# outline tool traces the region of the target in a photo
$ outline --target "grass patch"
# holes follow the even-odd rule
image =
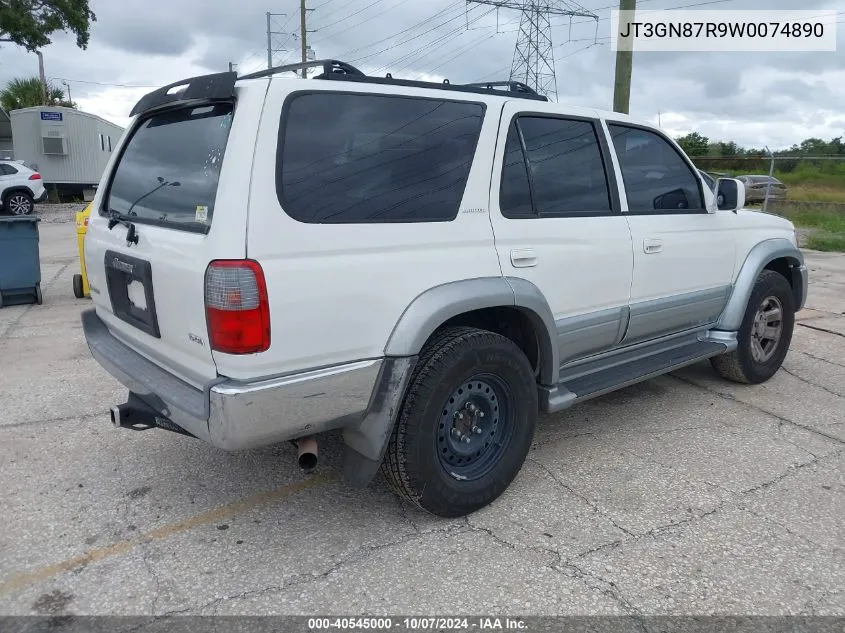
[[[785,216],[797,226],[804,228],[814,228],[823,230],[832,233],[841,233],[845,236],[845,213],[810,210],[801,210],[786,213]]]
[[[839,233],[819,232],[808,236],[806,247],[813,250],[839,252],[845,252],[845,233]]]
[[[845,203],[845,182],[840,189],[829,185],[805,183],[788,187],[788,199],[797,201],[816,202]]]

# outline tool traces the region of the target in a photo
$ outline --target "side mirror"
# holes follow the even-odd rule
[[[735,212],[745,206],[745,187],[743,183],[737,179],[729,178],[721,178],[717,180],[716,193],[716,201],[718,210],[726,210]]]

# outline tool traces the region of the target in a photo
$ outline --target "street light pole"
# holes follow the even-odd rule
[[[65,87],[67,88],[68,96],[68,103],[72,105],[71,89],[69,84],[68,82],[63,80],[62,82]]]

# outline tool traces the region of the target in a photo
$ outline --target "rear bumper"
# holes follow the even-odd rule
[[[41,203],[47,200],[48,198],[48,193],[46,189],[42,189],[41,193],[35,196],[34,198],[34,202],[37,203]]]
[[[130,348],[115,338],[93,309],[82,313],[83,328],[90,351],[99,364],[164,419],[171,421],[202,440],[223,449],[234,450],[264,446],[332,429],[357,426],[367,412],[384,363],[383,359],[368,360],[255,382],[242,382],[220,378],[199,389],[183,381]]]

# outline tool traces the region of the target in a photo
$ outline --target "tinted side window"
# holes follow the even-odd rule
[[[480,104],[404,97],[320,92],[294,96],[288,104],[283,119],[277,156],[277,191],[281,205],[288,214],[298,221],[312,223],[432,222],[453,220],[458,212],[475,152],[484,115],[484,106]]]
[[[524,137],[531,175],[536,207],[540,215],[570,215],[575,216],[608,214],[611,210],[610,195],[598,140],[592,122],[551,118],[519,117],[518,122]]]
[[[510,218],[518,218],[531,217],[535,215],[532,202],[529,179],[516,121],[510,127],[506,143],[500,192],[500,208],[504,216]]]
[[[0,174],[7,175],[14,175],[18,173],[17,169],[10,165],[2,164],[0,167]]]
[[[675,148],[661,136],[647,130],[611,124],[609,126],[620,164],[628,200],[629,211],[633,213],[647,213],[651,212],[674,213],[693,211],[704,211],[700,181]]]

